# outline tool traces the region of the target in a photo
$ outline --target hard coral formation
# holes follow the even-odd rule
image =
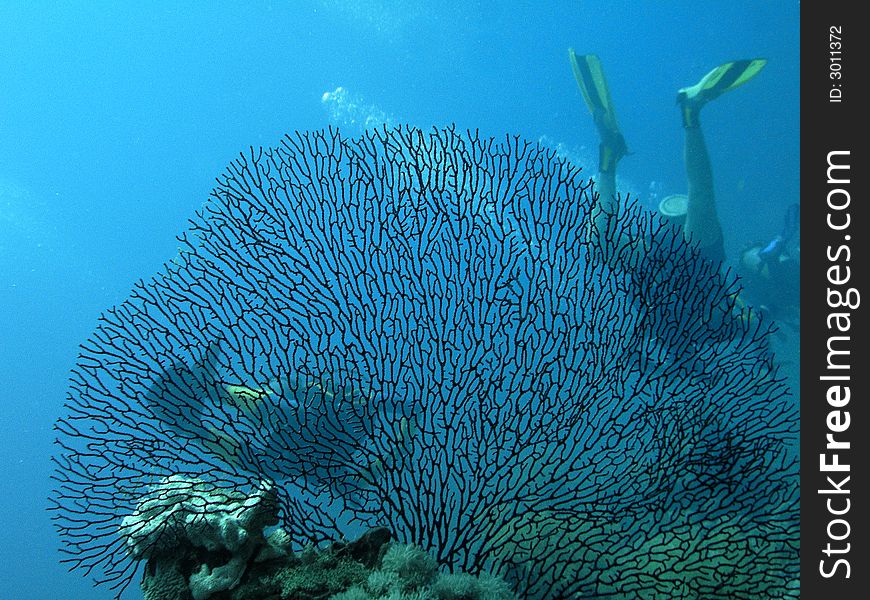
[[[132,556],[147,563],[142,583],[144,600],[313,600],[331,597],[340,599],[449,600],[505,600],[513,597],[504,582],[486,574],[479,578],[463,574],[447,575],[437,573],[437,561],[418,547],[392,543],[389,531],[383,528],[371,529],[354,542],[336,542],[321,550],[309,547],[298,556],[285,546],[286,533],[279,528],[266,535],[264,529],[275,523],[273,487],[265,484],[249,496],[234,492],[224,493],[200,480],[170,477],[156,486],[139,504],[137,510],[123,520],[123,533]]]
[[[174,592],[187,571],[188,593],[193,600],[206,600],[216,593],[232,589],[238,585],[249,562],[257,552],[266,549],[274,553],[276,549],[269,545],[263,534],[264,527],[279,523],[274,486],[264,483],[249,496],[236,491],[226,492],[203,481],[172,475],[156,485],[140,502],[135,511],[122,520],[120,533],[132,558],[149,562],[150,568],[143,587],[148,600],[175,598]]]
[[[148,561],[143,577],[141,586],[144,600],[192,600],[192,595],[189,583],[189,577],[182,570],[182,565],[178,558],[167,555],[162,557],[155,557]]]

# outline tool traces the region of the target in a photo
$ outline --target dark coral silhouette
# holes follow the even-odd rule
[[[767,351],[767,326],[736,302],[737,286],[665,225],[635,208],[611,218],[604,236],[589,236],[586,216],[594,195],[578,170],[546,149],[509,136],[501,142],[449,129],[427,132],[401,127],[349,139],[332,130],[288,136],[278,148],[251,150],[232,164],[182,239],[181,251],[158,275],[137,285],[129,300],[103,314],[73,373],[67,415],[59,421],[55,519],[71,564],[122,590],[135,571],[119,527],[152,485],[169,476],[206,479],[227,489],[256,490],[263,480],[278,484],[281,523],[299,545],[357,535],[367,527],[387,525],[397,539],[423,547],[448,569],[495,572],[511,581],[520,597],[774,597],[797,580],[797,470],[785,447],[797,433],[797,413]],[[633,250],[613,240],[634,239]]]

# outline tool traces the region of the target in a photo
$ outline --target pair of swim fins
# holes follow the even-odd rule
[[[574,75],[588,108],[594,119],[602,138],[602,166],[604,170],[627,153],[625,141],[620,131],[608,85],[598,56],[593,54],[577,55],[573,49],[569,49],[569,58]],[[683,110],[684,124],[690,126],[697,123],[697,113],[703,105],[726,92],[742,85],[756,76],[767,63],[767,59],[755,58],[723,63],[709,72],[695,85],[678,90],[677,100]]]

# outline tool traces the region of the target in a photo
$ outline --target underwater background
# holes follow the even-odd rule
[[[249,146],[274,145],[285,132],[337,125],[355,135],[367,126],[407,123],[423,128],[453,124],[497,136],[509,131],[551,145],[595,174],[598,136],[570,70],[567,48],[600,55],[631,155],[620,163],[620,189],[651,205],[664,195],[685,192],[679,113],[674,103],[677,88],[693,84],[715,65],[734,58],[765,57],[770,63],[755,81],[707,106],[702,119],[714,168],[718,206],[730,260],[747,242],[765,242],[779,232],[787,206],[799,200],[799,3],[742,1],[416,2],[321,1],[290,2],[114,3],[0,3],[0,197],[0,437],[4,539],[0,547],[0,599],[100,599],[114,596],[59,564],[58,540],[46,509],[51,488],[53,424],[63,410],[70,369],[102,310],[124,300],[137,279],[149,277],[176,253],[178,235],[207,196],[226,164]],[[794,345],[781,360],[793,376],[798,358]],[[138,597],[133,585],[125,597]]]

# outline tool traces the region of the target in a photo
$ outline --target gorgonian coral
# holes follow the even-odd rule
[[[366,526],[387,525],[399,540],[424,547],[447,569],[488,570],[510,579],[521,597],[767,597],[783,591],[797,577],[797,472],[785,446],[796,433],[796,414],[767,349],[767,326],[737,304],[735,282],[699,256],[676,231],[634,208],[612,217],[601,235],[590,236],[587,217],[594,195],[577,168],[539,146],[511,137],[498,141],[456,131],[397,128],[349,139],[332,130],[287,136],[277,148],[252,150],[233,162],[181,240],[181,251],[159,274],[138,284],[128,300],[104,314],[74,369],[67,414],[60,422],[55,520],[71,563],[118,587],[128,583],[132,567],[119,526],[156,482],[178,475],[237,490],[256,490],[264,480],[277,485],[282,524],[300,544],[358,534]]]

